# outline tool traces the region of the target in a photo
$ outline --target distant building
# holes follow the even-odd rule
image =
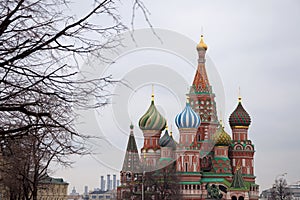
[[[47,176],[39,183],[38,188],[37,195],[37,199],[42,200],[65,200],[69,199],[67,197],[68,183],[64,182],[65,181],[61,178],[54,178]],[[9,190],[2,185],[0,184],[0,200],[6,200],[10,199]],[[0,182],[1,182],[1,176],[0,178]]]
[[[89,200],[100,200],[104,199],[108,200],[112,200],[116,199],[116,191],[110,190],[112,191],[106,191],[96,190],[89,193]]]
[[[49,176],[45,176],[45,178],[39,183],[38,196],[37,194],[39,200],[67,200],[67,197],[68,183],[63,180],[62,178],[54,178]]]
[[[75,188],[76,187],[73,187],[72,192],[69,194],[67,199],[70,200],[83,200],[82,194],[81,196],[78,192],[77,194],[77,192]]]
[[[68,183],[66,182],[61,178],[55,178],[51,177],[46,174],[39,182],[38,184],[37,199],[42,200],[67,200]],[[3,180],[2,173],[0,173],[0,200],[6,200],[10,199],[10,193],[9,188],[5,187],[3,183]],[[0,147],[0,167],[2,171],[4,167],[5,167],[2,152]]]
[[[288,189],[292,196],[292,199],[295,200],[300,200],[300,183],[296,184],[289,185],[286,189]],[[258,199],[265,200],[273,200],[271,196],[272,192],[271,193],[272,188],[269,188],[269,189],[262,191],[261,195],[260,193],[260,198]]]

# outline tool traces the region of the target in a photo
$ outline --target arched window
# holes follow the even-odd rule
[[[246,149],[247,150],[251,151],[253,149],[249,146],[247,146]]]
[[[243,196],[239,196],[238,200],[244,200],[244,197]]]
[[[242,146],[238,145],[240,146],[236,146],[235,149],[238,150],[242,150]]]
[[[231,199],[232,200],[237,200],[237,197],[236,196],[232,196]]]

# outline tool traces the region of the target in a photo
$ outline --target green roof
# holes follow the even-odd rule
[[[184,185],[196,185],[201,184],[200,180],[199,182],[195,181],[197,182],[193,181],[195,182],[181,181],[183,182],[179,182],[179,184]]]
[[[63,178],[53,178],[47,175],[45,177],[41,179],[40,183],[43,184],[64,184],[64,185],[69,183],[65,182],[64,182]]]
[[[208,177],[213,176],[213,177],[217,176],[222,177],[232,176],[232,174],[230,173],[222,173],[208,172],[204,172],[201,174],[205,177]]]
[[[230,158],[220,157],[214,157],[214,160],[218,161],[219,160],[228,161],[229,159]]]
[[[139,166],[140,164],[139,155],[138,151],[137,146],[133,132],[133,129],[131,129],[129,137],[126,151],[123,163],[122,170],[123,171],[130,171],[134,172],[138,171]],[[131,128],[133,128],[132,125]]]
[[[231,184],[231,188],[238,189],[243,189],[248,188],[245,185],[244,179],[243,178],[241,174],[241,170],[240,169],[236,170],[236,171],[233,177],[233,179]]]

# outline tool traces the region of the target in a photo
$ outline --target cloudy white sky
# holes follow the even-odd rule
[[[300,38],[300,2],[296,0],[281,1],[277,0],[271,0],[261,1],[257,0],[245,1],[232,0],[224,1],[205,1],[201,0],[181,1],[168,0],[160,1],[154,1],[146,0],[145,4],[150,13],[149,17],[153,26],[157,28],[166,29],[182,35],[197,43],[203,28],[206,42],[208,46],[208,54],[219,74],[224,87],[225,101],[225,106],[222,110],[225,122],[236,106],[238,89],[240,86],[244,106],[253,119],[249,131],[249,137],[255,145],[256,150],[255,159],[255,173],[257,177],[257,183],[261,185],[261,190],[271,186],[276,176],[283,173],[287,173],[286,179],[290,184],[300,181],[300,144],[299,118],[300,86]],[[62,177],[79,191],[82,192],[85,184],[91,189],[98,187],[100,176],[109,173],[119,174],[121,166],[117,167],[124,156],[109,155],[109,149],[113,146],[118,146],[118,150],[122,154],[127,142],[126,134],[121,139],[120,143],[113,141],[109,144],[100,140],[94,142],[97,154],[83,158],[73,158],[76,162],[72,169],[57,169],[53,175]],[[149,79],[142,85],[143,79],[141,79],[136,93],[128,93],[128,99],[124,99],[126,109],[130,119],[124,123],[132,121],[137,124],[138,116],[144,113],[149,105],[148,87]],[[163,101],[161,110],[171,118],[182,108],[181,99],[185,97],[180,97],[163,87],[157,87],[156,97],[159,105],[159,96],[168,95],[169,101],[176,102],[164,107]],[[149,64],[149,58],[132,54],[119,62],[127,66],[129,62],[139,67],[130,70],[135,78],[145,67],[142,63]],[[89,124],[96,123],[101,126],[105,121],[106,113],[112,112],[106,109],[97,112],[95,121],[89,119],[83,122],[94,134],[98,129]],[[125,22],[129,22],[132,10],[124,0],[120,10],[121,16]],[[160,56],[156,52],[151,54],[159,60],[154,67],[163,66],[157,71],[169,69],[164,67],[169,64],[164,63],[163,58],[171,60],[167,55]],[[142,15],[137,14],[135,22],[135,28],[149,28]],[[102,126],[105,136],[118,138],[118,134],[124,135],[122,131],[108,129]],[[74,6],[74,10],[78,12],[80,7],[86,7],[83,0]],[[114,115],[122,114],[123,110],[113,109]],[[171,80],[173,75],[166,72],[167,79]],[[190,65],[178,60],[175,64]],[[228,124],[225,129],[231,134]],[[187,80],[189,75],[184,75]],[[118,116],[113,118],[118,121]],[[194,76],[193,71],[190,76]]]

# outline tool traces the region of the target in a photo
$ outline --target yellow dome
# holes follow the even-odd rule
[[[215,143],[215,145],[222,146],[226,146],[230,145],[231,141],[231,138],[228,133],[226,133],[224,129],[221,124],[219,128],[213,136],[213,140]]]
[[[199,44],[197,46],[197,50],[203,49],[207,50],[208,46],[204,43],[203,36],[202,34],[201,37]]]

